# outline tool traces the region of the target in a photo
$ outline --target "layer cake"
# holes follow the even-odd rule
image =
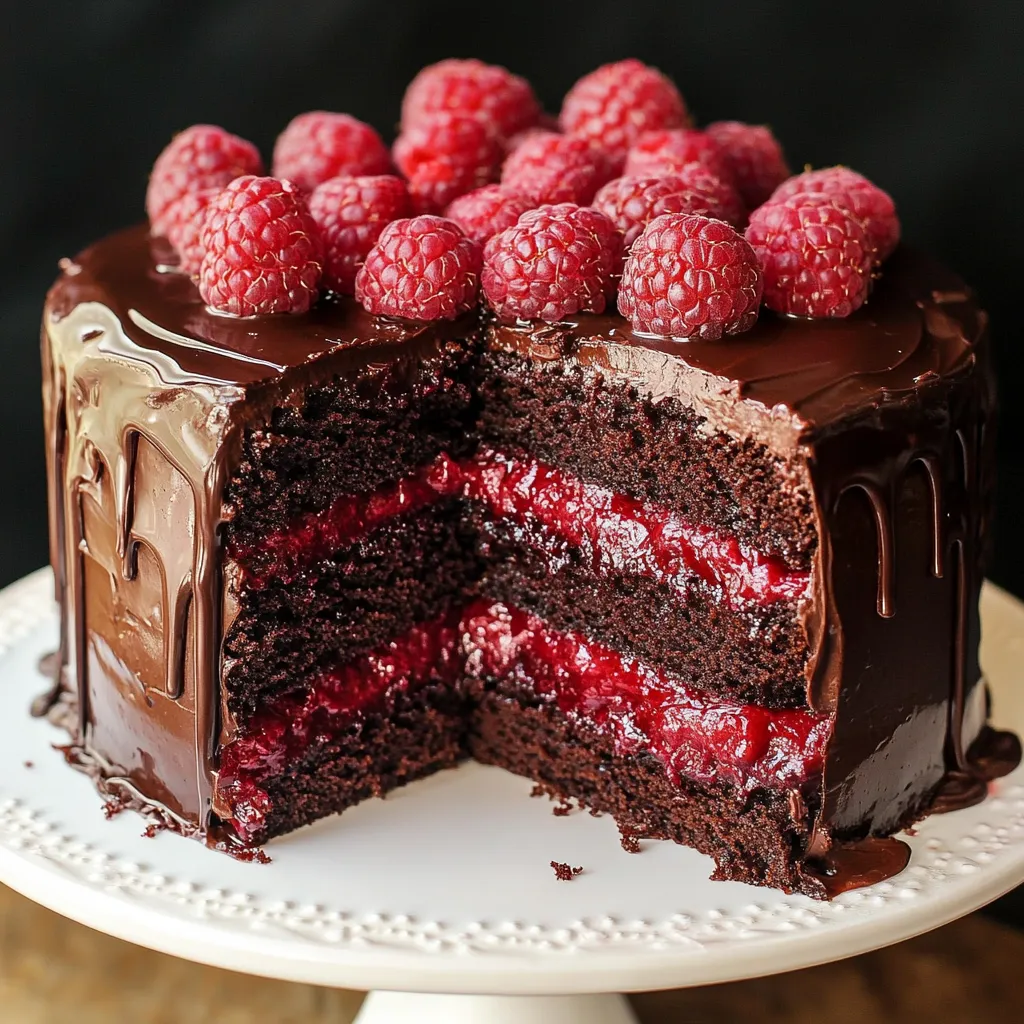
[[[1017,739],[987,727],[987,694],[978,663],[978,599],[991,533],[994,391],[985,316],[962,281],[904,246],[887,260],[866,304],[814,319],[770,313],[687,338],[655,336],[613,311],[498,319],[484,270],[484,300],[424,321],[367,311],[372,301],[325,289],[295,312],[232,317],[206,303],[207,261],[196,285],[168,241],[145,224],[108,237],[67,262],[45,305],[42,342],[52,558],[62,615],[59,672],[45,705],[71,729],[70,761],[91,773],[114,807],[134,807],[166,826],[245,856],[278,835],[469,757],[528,776],[550,794],[614,816],[628,847],[642,836],[677,840],[713,856],[716,875],[824,897],[898,873],[909,854],[892,834],[929,812],[975,803],[1020,757]],[[679,222],[692,231],[733,231],[701,215]]]

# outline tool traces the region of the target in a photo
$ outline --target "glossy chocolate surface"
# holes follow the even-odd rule
[[[221,390],[222,401],[238,400],[244,390],[262,382],[275,382],[287,371],[307,367],[313,377],[318,360],[331,355],[333,372],[339,361],[346,369],[378,359],[423,356],[447,340],[464,338],[469,321],[431,325],[407,323],[370,316],[351,299],[322,299],[307,314],[238,318],[213,312],[204,305],[193,282],[174,268],[175,257],[166,240],[151,237],[142,225],[112,235],[63,265],[64,273],[49,297],[48,316],[57,323],[82,303],[98,302],[117,317],[122,337],[104,348],[113,356],[146,364],[165,387],[209,387]]]
[[[44,312],[43,351],[52,556],[63,613],[60,662],[80,713],[75,746],[101,768],[107,784],[142,794],[188,831],[209,821],[224,695],[220,691],[220,646],[232,607],[222,579],[223,492],[237,461],[239,430],[299,396],[306,385],[392,363],[416,369],[485,326],[488,343],[539,364],[571,364],[630,383],[640,401],[678,400],[704,416],[707,430],[751,439],[789,462],[792,486],[810,494],[819,526],[812,592],[800,611],[813,650],[806,679],[809,706],[837,718],[823,781],[823,808],[808,855],[829,879],[825,891],[841,891],[836,871],[875,879],[871,850],[890,867],[901,862],[890,846],[859,845],[856,857],[839,855],[840,841],[891,831],[922,813],[942,785],[942,805],[978,799],[979,785],[943,785],[948,770],[977,780],[1003,773],[1013,758],[967,756],[985,721],[978,663],[978,598],[988,526],[994,393],[982,313],[960,281],[904,249],[887,263],[869,304],[848,320],[809,322],[764,315],[752,332],[716,343],[640,338],[617,316],[584,316],[569,324],[495,326],[470,315],[455,323],[411,325],[369,317],[350,300],[323,300],[307,315],[235,319],[207,311],[192,283],[165,264],[171,253],[140,226],[110,237],[65,264]]]
[[[903,248],[890,259],[868,303],[848,319],[816,320],[782,317],[765,310],[751,331],[720,341],[654,338],[635,334],[621,316],[582,314],[570,324],[499,326],[492,343],[536,360],[566,360],[628,378],[643,396],[683,398],[707,417],[710,428],[751,434],[776,449],[802,445],[860,414],[914,397],[921,387],[970,369],[987,321],[960,280],[931,261]]]

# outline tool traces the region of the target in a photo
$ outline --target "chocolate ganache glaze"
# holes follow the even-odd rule
[[[805,492],[818,522],[812,587],[799,612],[813,653],[806,664],[808,705],[835,718],[817,820],[806,854],[808,879],[826,895],[900,871],[907,859],[904,844],[880,838],[929,810],[968,805],[984,796],[986,780],[1008,772],[1020,757],[1019,742],[985,727],[986,697],[978,663],[978,597],[989,536],[994,395],[984,315],[960,280],[904,248],[890,259],[868,305],[844,321],[800,321],[764,315],[751,332],[719,342],[683,342],[637,336],[621,317],[585,315],[570,323],[500,326],[473,313],[452,324],[412,325],[371,317],[349,300],[324,299],[305,315],[234,319],[207,310],[192,282],[174,270],[169,249],[140,226],[112,236],[67,262],[47,301],[42,342],[53,567],[62,613],[59,690],[78,707],[72,751],[120,801],[158,811],[165,824],[207,834],[225,704],[220,688],[221,643],[234,611],[221,548],[225,486],[238,462],[242,429],[301,397],[305,386],[391,364],[417,369],[484,332],[487,344],[539,364],[577,365],[585,372],[628,383],[640,399],[674,399],[696,410],[708,432],[754,439],[787,466],[786,486]]]

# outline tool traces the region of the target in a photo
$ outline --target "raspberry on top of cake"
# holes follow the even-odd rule
[[[71,757],[116,805],[244,856],[272,837],[471,756],[530,777],[547,792],[614,816],[624,836],[686,842],[716,859],[715,875],[826,897],[901,871],[909,850],[891,834],[928,812],[974,802],[1020,758],[1017,738],[991,730],[978,658],[978,608],[991,513],[993,389],[984,315],[960,280],[903,246],[893,199],[862,175],[842,166],[793,175],[770,129],[730,120],[696,127],[674,82],[636,59],[610,64],[580,78],[552,118],[524,79],[501,67],[453,58],[424,69],[408,87],[394,146],[349,113],[308,111],[283,128],[267,175],[257,147],[213,125],[186,128],[155,161],[146,200],[149,224],[111,235],[66,264],[46,303],[43,348],[52,559],[62,616],[59,668],[50,700],[72,732]]]

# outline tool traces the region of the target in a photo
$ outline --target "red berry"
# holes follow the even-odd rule
[[[413,125],[399,136],[393,147],[395,162],[407,179],[414,211],[434,214],[444,209],[456,198],[472,190],[497,179],[504,154],[501,142],[483,122],[471,117],[453,114],[439,115],[432,120]]]
[[[391,221],[408,216],[411,211],[409,194],[405,184],[400,178],[390,175],[374,176],[339,176],[322,183],[313,190],[309,200],[310,211],[321,233],[325,258],[323,285],[341,294],[353,295],[356,273],[385,226]]]
[[[666,213],[680,213],[697,214],[736,223],[733,219],[739,211],[735,201],[723,205],[713,193],[693,188],[682,176],[659,177],[624,177],[613,180],[600,189],[591,204],[609,217],[622,234],[627,249],[652,219]]]
[[[739,230],[746,223],[747,212],[739,194],[730,181],[721,178],[702,163],[696,162],[681,167],[671,175],[682,180],[689,189],[706,197],[709,207],[708,215],[724,220]]]
[[[220,189],[204,189],[197,192],[189,192],[170,205],[164,213],[165,235],[178,254],[180,270],[191,276],[198,276],[203,256],[202,231],[207,207],[219,193]]]
[[[356,276],[355,296],[369,313],[425,321],[453,319],[473,306],[478,295],[481,259],[480,246],[467,237],[459,226],[452,221],[436,216],[422,215],[407,219],[395,220],[385,227]]]
[[[508,188],[519,191],[531,197],[537,205],[567,203],[588,204],[600,186],[610,179],[611,172],[606,156],[583,139],[554,133],[537,133],[528,138],[506,159],[500,182]]]
[[[619,312],[630,320],[635,331],[670,337],[695,337],[710,341],[747,330],[756,322],[762,291],[762,276],[754,252],[744,238],[724,222],[698,215],[666,214],[653,219],[633,245],[620,282],[618,304]]]
[[[699,130],[686,128],[646,132],[629,150],[624,171],[628,175],[654,176],[677,173],[689,163],[700,163],[722,180],[732,184],[729,169],[724,155],[717,142],[708,134]]]
[[[355,176],[388,174],[392,169],[389,151],[373,127],[347,114],[317,111],[297,115],[277,138],[273,156],[274,176],[290,180],[307,190],[311,190],[324,181],[340,175]]]
[[[488,185],[453,200],[444,215],[459,224],[468,236],[481,244],[496,233],[514,225],[521,214],[534,207],[535,203],[525,195],[500,185]]]
[[[505,139],[504,144],[506,157],[512,154],[525,142],[538,135],[561,134],[557,124],[551,125],[541,122]]]
[[[210,202],[204,221],[201,240],[204,251],[199,277],[199,291],[204,301],[214,309],[238,316],[305,312],[315,300],[322,271],[322,257],[319,233],[300,188],[291,182],[269,177],[243,176],[234,180]]]
[[[603,312],[613,293],[616,274],[621,264],[621,237],[612,222],[599,211],[569,203],[547,205],[525,212],[515,225],[491,237],[485,245],[481,286],[487,302],[502,320],[531,319],[558,321],[579,312]]]
[[[892,253],[900,239],[900,225],[892,198],[884,191],[862,175],[842,165],[802,173],[782,183],[771,196],[771,201],[782,201],[800,193],[825,193],[837,198],[838,203],[864,225],[870,243],[876,251],[875,262],[880,263]]]
[[[846,317],[862,305],[870,289],[873,248],[860,222],[837,204],[833,197],[822,193],[799,193],[783,201],[772,201],[753,211],[745,236],[755,250],[764,273],[766,305],[777,312],[810,317]]]
[[[220,190],[239,175],[262,173],[262,159],[254,145],[218,127],[210,125],[194,125],[177,134],[157,159],[150,176],[146,198],[146,207],[153,234],[164,235],[167,229],[166,215],[170,206],[187,193],[210,188]]]
[[[791,173],[779,143],[766,125],[751,125],[736,121],[723,121],[708,125],[705,131],[719,146],[733,180],[748,209],[753,209],[765,202],[773,192]]]
[[[633,58],[601,67],[577,81],[563,100],[561,123],[564,131],[588,139],[609,153],[619,169],[629,148],[644,132],[657,129],[682,127],[689,123],[686,107],[675,85],[660,72]]]
[[[475,59],[448,59],[421,69],[407,89],[402,104],[402,122],[403,130],[441,114],[455,113],[476,118],[488,125],[494,133],[503,137],[509,137],[535,124],[541,118],[541,108],[528,81],[502,67],[487,64]]]

